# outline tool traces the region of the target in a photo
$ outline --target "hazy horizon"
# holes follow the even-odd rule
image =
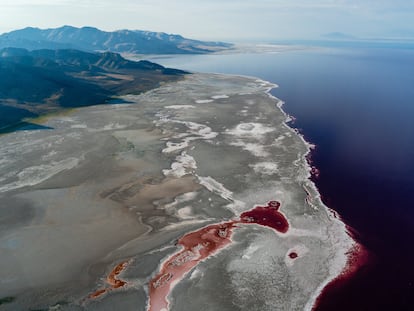
[[[367,0],[363,2],[355,0],[300,0],[296,1],[276,0],[241,1],[233,0],[213,0],[208,2],[193,0],[183,0],[178,3],[174,3],[164,0],[143,0],[139,1],[121,0],[115,2],[107,0],[89,0],[85,1],[65,0],[40,0],[36,1],[22,0],[8,1],[0,0],[1,9],[0,18],[0,34],[27,27],[52,28],[68,25],[77,27],[90,26],[109,31],[124,29],[156,31],[178,34],[191,38],[214,40],[241,41],[257,41],[295,39],[319,39],[323,34],[339,32],[360,38],[414,38],[414,24],[411,22],[414,16],[414,2],[403,1]]]

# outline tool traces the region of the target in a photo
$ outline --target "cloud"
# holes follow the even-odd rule
[[[258,0],[254,1],[246,0],[115,0],[0,0],[0,29],[20,28],[26,26],[33,26],[45,28],[68,24],[76,26],[91,25],[107,30],[127,28],[170,32],[198,38],[222,39],[241,38],[301,37],[306,38],[333,31],[347,32],[355,35],[368,36],[372,35],[381,36],[391,29],[414,30],[413,20],[414,2],[405,0]]]

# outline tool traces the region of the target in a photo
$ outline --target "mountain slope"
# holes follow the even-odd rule
[[[91,53],[74,50],[38,50],[29,52],[28,50],[14,48],[0,49],[0,129],[20,121],[25,117],[31,117],[58,110],[63,107],[75,107],[105,103],[114,96],[129,93],[137,93],[157,87],[161,83],[180,79],[185,72],[178,70],[166,68],[157,64],[146,61],[135,62],[124,59],[118,54],[109,52],[101,53]]]
[[[29,50],[42,49],[76,49],[86,51],[110,51],[120,53],[147,54],[202,54],[230,48],[231,44],[219,42],[209,42],[187,39],[179,35],[173,35],[164,33],[134,30],[122,30],[111,32],[102,31],[96,28],[90,27],[86,27],[78,28],[70,26],[63,26],[63,27],[51,29],[42,29],[29,27],[0,35],[0,48],[11,47],[25,48]]]

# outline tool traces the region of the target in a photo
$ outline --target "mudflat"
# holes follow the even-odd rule
[[[208,310],[290,310],[311,309],[322,288],[349,266],[349,255],[359,247],[347,233],[346,226],[322,203],[315,187],[309,179],[311,169],[305,159],[310,147],[294,130],[285,125],[288,117],[281,109],[282,102],[267,93],[274,85],[254,78],[206,74],[190,74],[181,81],[165,84],[144,94],[123,96],[120,104],[86,107],[42,120],[43,130],[20,131],[0,136],[0,301],[4,310],[50,309],[69,310],[194,310],[194,305],[202,305]],[[171,262],[181,267],[180,274],[175,277],[163,273]],[[189,236],[196,236],[201,240],[191,247],[185,244]],[[283,219],[283,230],[274,230],[280,226]],[[269,216],[274,217],[275,224],[270,223]],[[210,232],[203,238],[202,230]],[[278,209],[269,214],[271,208]]]

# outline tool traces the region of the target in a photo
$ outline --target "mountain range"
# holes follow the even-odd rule
[[[0,131],[13,125],[18,124],[25,118],[38,116],[42,114],[56,111],[63,108],[76,107],[105,103],[115,96],[119,95],[142,92],[156,87],[161,83],[180,79],[186,72],[169,68],[147,61],[131,61],[124,58],[120,54],[110,52],[98,53],[93,53],[76,50],[37,50],[33,51],[17,48],[4,48],[0,52]]]
[[[44,29],[29,27],[22,29],[13,31],[0,35],[0,48],[15,47],[29,50],[46,49],[75,49],[85,51],[108,51],[120,53],[141,54],[201,54],[225,50],[231,48],[232,44],[220,42],[211,42],[188,39],[181,36],[157,32],[134,30],[120,30],[112,32],[103,31],[93,27],[86,27],[78,28],[70,26],[63,26],[58,28]]]

